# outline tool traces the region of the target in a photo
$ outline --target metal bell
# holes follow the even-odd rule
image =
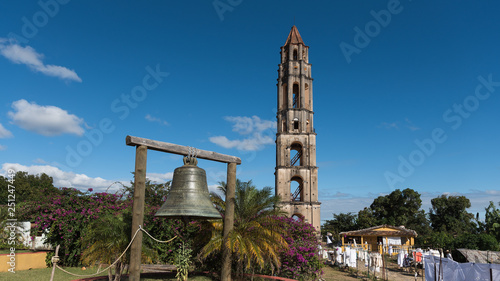
[[[197,167],[197,159],[194,157],[184,157],[184,165],[175,169],[170,190],[165,202],[155,215],[161,217],[169,217],[187,219],[220,219],[221,215],[210,200],[205,170]]]

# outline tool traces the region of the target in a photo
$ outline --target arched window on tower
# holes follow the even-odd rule
[[[299,143],[294,143],[291,145],[290,152],[290,165],[293,166],[303,166],[302,147],[303,146]]]
[[[283,84],[282,103],[282,109],[287,109],[288,107],[288,87],[286,83]]]
[[[298,118],[294,118],[293,121],[293,130],[299,130],[299,120]]]
[[[305,83],[304,88],[304,97],[305,103],[304,107],[310,110],[310,97],[309,84],[307,83]]]
[[[294,176],[293,178],[292,176],[290,187],[291,187],[290,192],[291,190],[291,201],[299,202],[303,202],[304,201],[303,190],[303,179],[298,176]]]
[[[298,54],[297,49],[294,49],[293,54],[293,60],[297,60],[298,58]]]
[[[293,84],[293,108],[299,108],[300,106],[300,98],[299,85],[300,84],[297,83]]]
[[[291,218],[298,222],[304,221],[304,217],[303,215],[299,213],[294,213],[296,214],[293,214]]]

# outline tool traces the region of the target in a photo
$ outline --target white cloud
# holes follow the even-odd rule
[[[213,184],[215,185],[208,185],[208,188],[209,192],[213,192],[217,194],[223,198],[223,199],[225,198],[225,194],[223,194],[223,193],[218,187],[220,186],[217,184]]]
[[[64,80],[71,80],[79,82],[82,82],[81,78],[77,75],[75,71],[62,66],[52,65],[46,65],[42,62],[43,54],[37,53],[35,49],[29,46],[23,47],[16,43],[11,42],[7,44],[7,40],[3,39],[5,40],[0,40],[0,54],[12,62],[16,64],[25,64],[30,68],[35,71],[40,72],[46,75],[60,78]]]
[[[276,129],[276,122],[268,120],[262,120],[257,116],[248,117],[244,116],[228,116],[223,118],[227,121],[233,123],[233,131],[237,132],[242,135],[249,134],[256,132],[260,132],[264,131],[268,129]]]
[[[47,164],[49,163],[44,160],[40,158],[38,158],[32,161],[37,164]]]
[[[391,123],[387,122],[383,122],[377,127],[385,129],[389,130],[392,129],[400,130],[400,124],[403,123],[403,126],[401,127],[404,127],[412,131],[420,130],[420,128],[413,124],[413,122],[407,118],[406,119],[405,117],[404,122],[393,122]]]
[[[5,128],[0,122],[0,138],[8,138],[13,136],[11,132],[9,130],[5,129]]]
[[[268,136],[262,136],[256,133],[249,138],[240,140],[230,140],[224,136],[216,136],[209,139],[211,142],[221,146],[228,149],[235,148],[239,150],[248,151],[253,151],[262,149],[264,145],[270,144],[274,144],[274,139]]]
[[[390,123],[386,122],[382,122],[379,127],[386,129],[399,129],[399,127],[397,123],[395,122]]]
[[[240,135],[248,136],[243,139],[230,140],[225,136],[216,136],[209,138],[211,142],[225,148],[235,148],[244,151],[253,151],[262,149],[265,145],[274,144],[274,140],[276,129],[276,121],[262,120],[257,116],[247,117],[236,116],[236,117],[229,116],[224,118],[227,121],[234,123],[232,126],[232,131],[236,132]]]
[[[65,172],[56,167],[48,165],[35,165],[27,166],[16,163],[4,163],[0,172],[0,174],[6,175],[8,170],[12,169],[15,171],[25,171],[29,174],[35,175],[44,173],[52,177],[54,181],[54,186],[59,187],[72,187],[86,192],[90,187],[96,192],[104,192],[108,189],[108,192],[114,192],[121,188],[121,184],[116,184],[116,181],[108,180],[98,177],[93,178],[83,174],[78,174],[71,172]],[[128,184],[128,181],[123,183]]]
[[[148,113],[145,117],[145,119],[151,122],[157,122],[161,124],[162,125],[168,126],[169,124],[168,122],[156,117],[154,117],[149,114]]]
[[[412,131],[420,130],[420,128],[414,125],[413,122],[412,122],[407,118],[405,118],[406,126],[406,127]]]
[[[172,179],[173,175],[173,173],[172,172],[169,172],[165,173],[147,173],[146,177],[150,180],[155,183],[164,183]]]
[[[489,195],[498,196],[500,196],[500,190],[486,190],[485,193]]]
[[[53,136],[66,133],[73,134],[80,136],[84,134],[84,130],[81,126],[83,120],[75,115],[67,113],[67,111],[55,106],[41,106],[34,103],[30,103],[23,99],[12,103],[13,112],[8,112],[8,116],[12,119],[13,123],[24,129],[46,136]]]
[[[8,149],[7,148],[7,147],[3,145],[0,145],[0,151]]]

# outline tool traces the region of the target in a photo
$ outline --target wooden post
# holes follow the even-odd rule
[[[53,281],[55,272],[55,270],[57,263],[59,260],[58,252],[59,252],[60,245],[57,245],[55,252],[55,254],[52,259],[53,264],[53,268],[52,269],[50,281]],[[35,244],[34,242],[33,245]]]
[[[235,196],[236,174],[236,163],[228,163],[227,172],[227,180],[226,197],[225,199],[226,203],[226,207],[224,220],[223,233],[223,243],[222,247],[223,251],[223,262],[221,276],[221,281],[231,281],[231,251],[227,244],[229,233],[233,230],[234,224],[234,214]]]
[[[385,262],[385,248],[383,248],[382,253],[382,279],[385,280],[386,280]]]
[[[369,280],[370,278],[370,271],[371,259],[372,261],[371,256],[368,256],[368,261],[367,265],[368,263],[367,272],[367,276]]]
[[[147,146],[141,145],[136,147],[135,173],[133,206],[132,211],[132,226],[131,239],[143,223],[144,215],[145,193],[146,170],[147,160]],[[140,281],[141,252],[142,248],[142,239],[143,235],[142,231],[139,231],[136,236],[131,246],[130,261],[129,267],[130,271],[129,278],[130,281]]]

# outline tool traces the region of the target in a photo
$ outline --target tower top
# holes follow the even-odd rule
[[[286,41],[284,45],[285,46],[287,46],[291,44],[301,44],[305,46],[305,45],[302,39],[296,26],[294,25],[293,25]]]

